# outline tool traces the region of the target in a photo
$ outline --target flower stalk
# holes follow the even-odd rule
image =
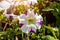
[[[15,38],[17,39],[14,40],[18,40],[17,34]]]
[[[55,38],[56,40],[57,38],[53,29],[51,28],[53,27],[49,27],[44,25],[44,27],[50,30],[51,30],[52,33]]]
[[[6,23],[3,29],[3,32],[6,28],[8,23]]]

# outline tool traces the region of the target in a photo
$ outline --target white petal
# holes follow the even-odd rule
[[[33,24],[29,24],[31,25],[25,25],[21,27],[21,30],[26,33],[28,33],[32,30],[31,29],[35,32],[36,32],[36,28],[37,29],[35,25]]]
[[[8,19],[10,16],[14,16],[11,14],[6,14],[5,12],[5,15]]]
[[[12,13],[13,18],[18,18],[19,20],[20,16],[16,15],[15,15]]]
[[[38,16],[37,14],[36,19],[36,25],[39,30],[41,27],[42,26],[38,23],[41,21],[43,21],[43,17],[40,15]]]
[[[26,25],[27,24],[26,15],[25,14],[21,14],[19,19],[19,23],[22,23]]]
[[[39,16],[41,21],[43,21],[43,18],[40,14]]]
[[[33,5],[38,2],[36,1],[38,0],[28,0],[28,1],[30,5],[32,1],[32,5]]]
[[[10,7],[10,3],[6,1],[1,1],[0,3],[0,7],[1,7],[6,10],[7,9]]]
[[[36,28],[37,29],[35,25],[34,24],[30,24],[29,27],[29,31],[31,31],[31,29],[35,32],[36,32]]]
[[[38,23],[36,23],[37,30],[38,29],[42,28],[40,27],[42,26]]]
[[[28,18],[31,17],[35,18],[34,10],[32,10],[28,9],[27,16]]]
[[[25,19],[19,19],[19,25],[21,23],[26,25],[27,23]]]
[[[29,31],[29,27],[28,27],[25,25],[24,24],[21,28],[22,32],[27,33],[28,35]]]
[[[35,15],[34,10],[31,11],[31,12],[34,17]]]
[[[5,1],[12,2],[13,2],[13,0],[7,0]]]
[[[27,1],[23,1],[24,5],[27,5]]]
[[[14,4],[15,0],[5,0],[8,2],[12,5]]]
[[[25,19],[26,17],[26,15],[25,14],[21,14],[20,17],[21,19]]]
[[[40,15],[35,16],[36,18],[36,22],[43,21],[43,17]]]
[[[32,10],[28,9],[28,16],[30,14],[35,15],[34,12],[34,10]]]
[[[35,25],[33,24],[31,24],[29,28],[29,31],[31,31],[31,28],[36,34],[36,29],[37,29]]]
[[[12,14],[13,18],[12,22],[16,22],[14,21],[19,20],[19,16]]]

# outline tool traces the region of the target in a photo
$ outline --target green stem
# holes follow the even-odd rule
[[[57,38],[53,29],[51,28],[53,27],[49,27],[44,25],[44,27],[50,30],[51,30],[52,33],[55,38],[57,39]]]
[[[28,34],[27,35],[27,40],[30,40]]]
[[[52,33],[56,39],[57,39],[57,38],[54,31],[52,29],[51,31]]]
[[[27,40],[29,40],[29,37],[27,37]]]
[[[22,34],[22,40],[24,40],[23,35],[23,31]]]

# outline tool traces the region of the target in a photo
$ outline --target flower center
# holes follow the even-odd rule
[[[26,20],[28,20],[28,24],[34,23],[34,18],[30,17]]]

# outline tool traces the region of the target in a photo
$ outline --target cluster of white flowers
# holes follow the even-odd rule
[[[0,8],[7,9],[12,5],[16,5],[15,6],[23,4],[28,6],[29,5],[32,3],[33,6],[36,2],[37,4],[37,0],[3,0],[1,1],[0,2]]]
[[[37,0],[26,0],[24,1],[24,0],[22,0],[22,2],[18,0],[17,0],[17,3],[16,0],[11,0],[11,1],[10,0],[4,0],[0,2],[0,9],[2,8],[3,9],[5,10],[5,16],[8,18],[12,17],[14,19],[18,18],[19,21],[19,24],[22,31],[22,32],[25,32],[25,33],[36,32],[37,29],[40,29],[43,23],[43,19],[41,15],[39,15],[38,14],[34,12],[33,8],[31,11],[30,9],[27,10],[26,14],[15,15],[12,12],[10,12],[10,10],[9,11],[7,9],[9,9],[11,7],[11,5],[16,5],[17,4],[18,5],[20,4],[21,5],[23,3],[24,5],[30,5],[32,3],[33,6],[35,3],[37,3]],[[15,3],[16,3],[16,4]]]
[[[28,9],[27,12],[27,14],[20,14],[19,16],[12,14],[6,14],[7,19],[8,18],[10,17],[14,18],[14,21],[17,17],[18,18],[20,27],[22,31],[26,33],[35,32],[36,34],[36,30],[41,28],[42,24],[43,24],[43,20],[42,16],[37,14],[38,13],[35,14],[33,10]]]

